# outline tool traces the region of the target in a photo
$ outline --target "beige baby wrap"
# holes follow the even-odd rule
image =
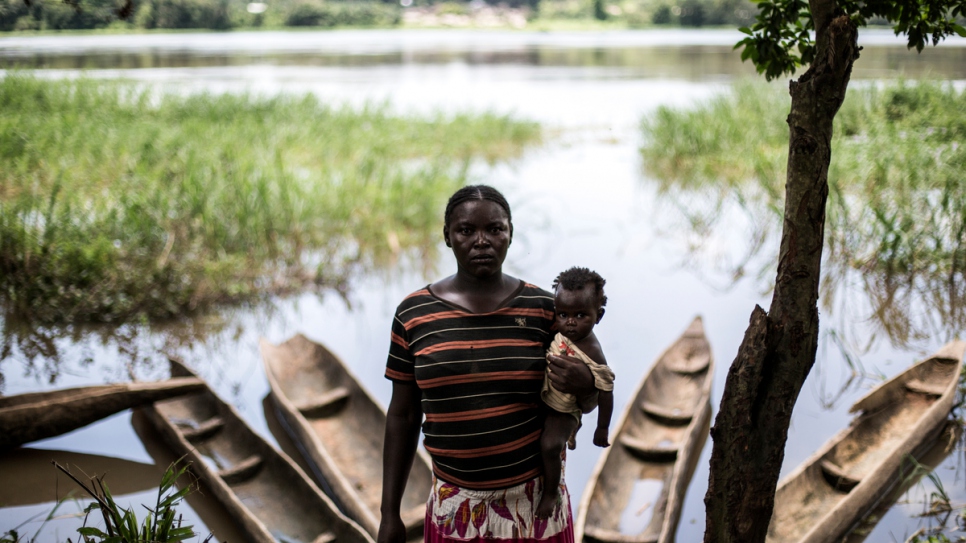
[[[607,365],[599,364],[593,360],[577,347],[567,338],[558,332],[548,350],[548,354],[559,355],[563,354],[577,357],[588,366],[594,376],[596,389],[603,391],[612,391],[615,375]],[[546,405],[558,412],[572,414],[579,422],[581,418],[581,412],[578,406],[574,395],[562,393],[553,387],[549,378],[546,374],[545,381],[541,392],[541,396]],[[547,373],[549,374],[550,368],[548,363]]]

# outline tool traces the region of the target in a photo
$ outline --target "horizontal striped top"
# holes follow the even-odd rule
[[[437,298],[427,287],[411,294],[398,306],[393,322],[386,377],[394,381],[413,382],[419,387],[425,420],[423,424],[424,444],[432,459],[437,478],[463,487],[484,490],[510,487],[538,476],[541,471],[539,439],[543,424],[542,406],[540,395],[546,365],[545,352],[552,338],[553,300],[551,294],[533,285],[524,283],[499,309],[489,313],[472,313]]]

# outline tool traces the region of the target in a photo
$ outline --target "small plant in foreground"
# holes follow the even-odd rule
[[[100,511],[104,524],[104,530],[87,526],[87,515],[83,526],[77,530],[84,543],[176,543],[195,536],[192,526],[182,526],[182,516],[176,512],[176,507],[194,488],[193,484],[177,490],[175,483],[188,469],[187,464],[179,467],[178,460],[169,466],[162,477],[154,509],[143,506],[149,511],[140,523],[132,509],[123,509],[114,500],[107,485],[98,476],[90,477],[89,485],[76,478],[68,469],[54,462],[55,466],[75,482],[95,500],[84,510],[88,515],[95,510]],[[211,538],[210,534],[203,542],[207,543]]]

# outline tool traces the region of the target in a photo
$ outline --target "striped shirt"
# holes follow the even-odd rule
[[[489,313],[473,313],[437,298],[426,287],[411,294],[398,306],[393,322],[386,377],[394,381],[415,383],[421,391],[421,403],[425,418],[423,425],[424,445],[432,458],[434,472],[438,478],[462,487],[485,490],[512,487],[541,474],[540,439],[543,423],[540,395],[546,366],[545,351],[552,339],[553,301],[551,294],[533,285],[524,283],[499,309]]]

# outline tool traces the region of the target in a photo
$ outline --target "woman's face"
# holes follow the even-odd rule
[[[506,213],[500,205],[488,200],[470,200],[459,205],[453,210],[449,222],[444,228],[444,236],[447,246],[452,248],[459,270],[474,277],[483,278],[502,272],[502,265],[512,238],[512,228]]]

